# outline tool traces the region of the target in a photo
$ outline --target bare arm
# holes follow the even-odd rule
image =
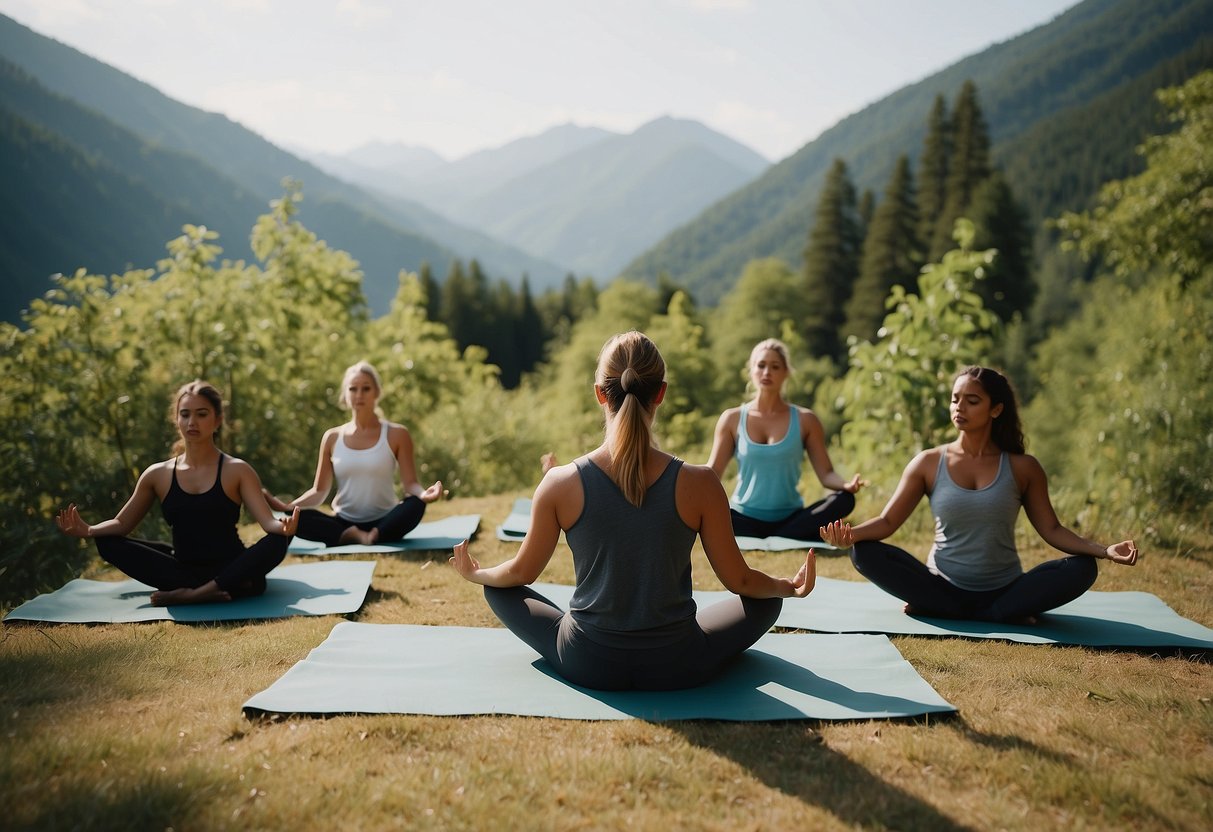
[[[815,585],[815,552],[810,550],[804,563],[791,579],[778,579],[749,566],[738,547],[732,529],[727,497],[722,486],[709,466],[683,465],[677,486],[679,512],[691,528],[697,528],[708,559],[715,573],[725,588],[736,594],[752,598],[785,597],[805,597]]]
[[[1027,517],[1043,540],[1051,546],[1068,554],[1104,558],[1123,565],[1135,565],[1139,555],[1135,542],[1130,539],[1108,546],[1086,539],[1061,524],[1052,505],[1048,490],[1047,477],[1042,467],[1033,456],[1025,455],[1013,457],[1013,469],[1024,478],[1023,503]]]
[[[322,438],[313,486],[290,502],[284,502],[263,489],[263,495],[271,508],[278,511],[289,512],[296,508],[305,508],[322,504],[327,498],[333,482],[333,472],[331,458],[332,450],[340,429],[336,427],[326,431]]]
[[[299,508],[295,505],[290,516],[283,520],[277,519],[263,493],[260,480],[254,469],[243,460],[231,459],[229,465],[238,477],[238,489],[241,502],[252,517],[267,533],[288,536],[293,536],[298,528]]]
[[[414,449],[410,434],[404,426],[394,425],[389,429],[389,442],[394,446],[403,491],[406,495],[415,496],[428,503],[438,499],[442,496],[442,482],[437,481],[427,488],[423,488],[419,482],[416,475]]]
[[[146,515],[155,501],[157,496],[155,481],[160,474],[163,463],[146,468],[137,482],[134,492],[115,517],[95,525],[90,525],[84,521],[74,503],[59,511],[54,520],[62,532],[70,536],[86,538],[105,536],[124,536],[130,534]]]
[[[823,427],[819,418],[810,410],[798,407],[803,433],[803,443],[811,464],[818,479],[825,488],[835,491],[844,491],[854,494],[867,484],[857,472],[850,481],[845,480],[835,471],[829,456]]]
[[[938,463],[938,453],[942,453],[942,449],[932,449],[919,453],[906,467],[895,491],[880,515],[855,526],[841,520],[820,528],[823,541],[846,549],[862,540],[882,540],[892,535],[907,519],[928,491],[928,477]]]
[[[579,484],[574,464],[554,468],[544,476],[533,497],[530,527],[517,553],[511,558],[493,567],[482,568],[469,551],[469,543],[465,540],[455,546],[450,562],[463,578],[471,582],[487,586],[508,587],[530,584],[538,578],[552,557],[561,532],[559,516],[562,501],[571,484],[570,477]]]
[[[736,445],[736,434],[739,417],[737,408],[732,408],[721,414],[715,428],[713,444],[707,465],[716,475],[718,479],[722,480],[728,465],[734,454]]]

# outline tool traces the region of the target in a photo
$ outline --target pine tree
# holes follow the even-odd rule
[[[476,323],[472,316],[472,307],[471,288],[465,275],[462,262],[456,259],[451,262],[447,276],[442,286],[441,321],[445,323],[452,339],[463,349],[468,343],[467,339],[474,330]]]
[[[431,322],[436,322],[440,320],[442,308],[442,289],[434,277],[431,265],[426,261],[421,264],[418,271],[418,279],[424,295],[426,315]]]
[[[987,127],[977,99],[977,88],[971,80],[967,80],[959,91],[952,120],[951,149],[943,208],[935,223],[929,254],[932,262],[954,247],[952,235],[956,219],[966,214],[979,187],[991,175],[990,142]]]
[[[977,187],[967,213],[977,229],[975,245],[982,249],[997,249],[998,255],[983,280],[978,282],[977,289],[987,308],[994,312],[1004,321],[1010,321],[1016,313],[1023,313],[1031,306],[1036,290],[1031,264],[1032,237],[1028,225],[1026,213],[1018,203],[1001,172],[995,172]]]
[[[858,206],[858,213],[861,225],[861,236],[865,238],[873,220],[876,207],[876,201],[874,193],[869,187],[862,192]]]
[[[523,373],[531,371],[544,360],[545,345],[549,335],[532,297],[528,277],[524,275],[521,282],[515,327],[516,345],[520,367]]]
[[[940,95],[936,97],[928,119],[927,129],[919,169],[918,196],[918,218],[917,237],[924,246],[929,246],[934,236],[934,229],[944,207],[948,174],[948,165],[951,152],[951,127],[944,98]]]
[[[846,322],[839,333],[843,342],[852,334],[863,340],[872,340],[886,315],[885,302],[893,286],[899,285],[913,291],[923,260],[917,233],[918,218],[913,179],[908,158],[903,154],[899,159],[865,237],[859,275],[852,295],[846,306]]]
[[[802,325],[805,341],[813,355],[837,360],[843,355],[838,338],[838,324],[858,274],[860,249],[862,241],[855,190],[842,159],[836,159],[828,173],[815,214],[815,220],[805,252],[803,273],[805,298],[809,313]]]

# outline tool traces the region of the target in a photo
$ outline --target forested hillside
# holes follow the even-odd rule
[[[1132,149],[1158,127],[1157,110],[1149,91],[1164,83],[1175,83],[1210,65],[1213,30],[1213,0],[1161,0],[1147,4],[1126,0],[1087,0],[1048,24],[957,63],[848,117],[750,184],[721,201],[629,265],[624,276],[651,281],[664,272],[689,288],[701,303],[715,303],[737,279],[747,261],[758,253],[779,257],[799,268],[813,216],[813,209],[833,160],[844,159],[857,191],[881,191],[903,153],[917,166],[933,100],[940,95],[950,100],[966,80],[978,86],[996,161],[1005,161],[1010,180],[1030,217],[1037,219],[1089,203],[1099,183],[1126,173],[1134,158]],[[1041,142],[1065,132],[1074,140]]]

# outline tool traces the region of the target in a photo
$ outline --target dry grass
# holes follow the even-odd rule
[[[5,625],[0,643],[0,797],[6,828],[77,829],[636,829],[776,830],[791,829],[1209,829],[1213,825],[1213,675],[1202,657],[912,637],[893,639],[904,656],[961,713],[948,719],[840,723],[586,722],[508,717],[355,716],[248,721],[240,713],[241,702],[271,683],[324,639],[337,619],[326,617],[204,626],[163,623],[86,626]],[[496,626],[477,588],[458,580],[441,553],[380,557],[370,595],[355,621]],[[1138,569],[1103,569],[1097,588],[1153,591],[1186,616],[1213,623],[1213,569],[1208,549],[1151,554]],[[479,558],[493,563],[513,550],[491,536],[516,495],[440,503],[432,514],[481,513]],[[856,579],[845,558],[822,556],[819,571],[831,577]],[[571,582],[571,562],[562,548],[543,579]],[[776,574],[794,569],[795,553],[755,556]],[[719,588],[699,555],[697,586]]]

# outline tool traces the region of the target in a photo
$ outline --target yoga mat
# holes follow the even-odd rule
[[[820,541],[811,542],[779,537],[760,538],[737,536],[738,547],[744,551],[780,551],[813,548],[817,550],[838,550],[834,546]],[[510,513],[502,524],[497,527],[496,533],[498,540],[519,542],[524,538],[529,528],[532,501],[528,498],[519,498],[513,505]]]
[[[680,691],[650,692],[603,692],[577,687],[554,675],[548,664],[507,629],[368,624],[343,622],[336,625],[326,640],[264,691],[244,702],[245,713],[397,713],[437,715],[506,714],[588,720],[643,719],[653,721],[696,719],[751,721],[802,719],[844,720],[899,717],[956,710],[926,683],[883,635],[765,635],[720,677],[704,686]]]
[[[496,528],[496,535],[499,540],[518,542],[524,539],[529,528],[532,502],[531,498],[519,498],[514,503],[509,514],[503,523]]]
[[[365,599],[375,566],[375,562],[343,561],[279,566],[267,575],[267,589],[264,595],[227,602],[159,607],[151,606],[150,596],[154,588],[133,579],[118,581],[73,580],[52,593],[40,595],[11,611],[4,619],[63,623],[128,622],[163,620],[198,622],[276,618],[297,615],[341,614],[356,611]]]
[[[481,515],[468,515],[458,515],[434,521],[422,522],[400,541],[390,543],[364,544],[351,544],[329,547],[320,542],[294,537],[287,552],[298,555],[320,555],[358,553],[389,553],[413,550],[434,550],[449,549],[464,539],[470,539],[477,531]]]
[[[818,577],[813,592],[805,599],[785,599],[776,627],[835,633],[877,633],[995,639],[1038,644],[1062,644],[1101,647],[1171,647],[1213,649],[1213,630],[1179,615],[1156,596],[1142,592],[1088,592],[1076,600],[1040,616],[1036,626],[909,616],[902,611],[905,603],[866,581],[851,581]],[[536,583],[533,588],[566,610],[573,591],[573,586]],[[705,606],[729,596],[726,591],[695,591],[693,595],[698,605]]]

